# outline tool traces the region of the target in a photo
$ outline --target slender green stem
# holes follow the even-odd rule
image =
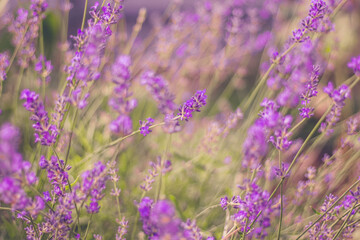
[[[137,130],[123,137],[121,137],[99,148],[89,155],[82,159],[80,163],[82,163],[86,161],[90,158],[96,155],[101,153],[107,149],[123,141],[128,138],[137,134],[140,133],[140,130]],[[149,129],[152,129],[165,124],[165,122],[161,122],[161,123],[156,124],[149,127]],[[180,116],[178,116],[174,118],[171,120],[174,121],[180,118]]]
[[[78,114],[78,108],[76,108],[75,113],[73,117],[71,130],[70,135],[69,142],[66,154],[65,162],[64,166],[66,166],[66,164],[67,164],[70,152],[71,145],[74,129],[75,127]]]
[[[92,215],[91,213],[90,218],[87,225],[86,231],[84,236],[84,240],[86,240],[88,233],[92,218],[93,214]]]
[[[281,234],[282,221],[283,217],[283,182],[280,186],[280,218],[279,223],[278,234],[278,238],[276,239],[280,240]]]
[[[247,218],[246,220],[244,229],[242,239],[245,240],[246,239],[246,235],[247,231],[248,221],[250,219]]]
[[[280,240],[281,233],[281,229],[283,216],[283,181],[280,186],[280,217],[279,221],[278,238],[276,239]],[[281,155],[281,151],[279,150],[278,149],[279,157],[279,168],[282,169]]]
[[[16,109],[17,108],[17,104],[18,102],[20,89],[23,75],[24,71],[24,68],[22,67],[21,66],[20,71],[17,79],[15,93],[13,103],[13,109]]]
[[[85,4],[84,9],[82,22],[81,29],[81,31],[83,31],[85,23],[86,16],[87,10],[88,0],[85,0]]]
[[[45,59],[44,46],[44,41],[43,26],[43,22],[41,19],[40,24],[40,50],[42,57],[41,62],[42,60],[42,71],[45,71],[45,64],[44,57]],[[45,101],[46,87],[46,79],[43,73],[41,73],[42,83],[42,96],[44,101]]]

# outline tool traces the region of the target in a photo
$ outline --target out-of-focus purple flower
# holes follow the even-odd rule
[[[143,229],[144,233],[148,235],[150,239],[179,239],[183,238],[188,239],[199,239],[194,237],[194,233],[190,232],[189,225],[186,229],[180,219],[175,216],[175,210],[171,203],[166,200],[161,200],[154,204],[150,198],[144,197],[138,205],[140,216],[143,223]],[[185,238],[185,232],[189,237],[190,238]],[[198,230],[194,228],[196,232]]]
[[[152,188],[152,184],[155,180],[155,178],[161,171],[163,175],[164,174],[170,171],[171,171],[172,167],[171,161],[169,160],[162,162],[161,157],[158,157],[156,162],[150,162],[150,167],[151,167],[148,171],[149,174],[146,176],[144,180],[146,182],[139,187],[145,191],[150,191]]]
[[[348,62],[348,67],[352,69],[354,73],[355,74],[359,76],[360,76],[360,56],[356,57],[353,57],[349,63]]]
[[[221,207],[224,209],[222,210],[226,210],[228,206],[228,198],[226,195],[223,199],[222,197],[220,201]]]
[[[48,113],[47,113],[43,104],[39,99],[39,95],[33,92],[28,89],[26,89],[21,92],[20,99],[26,100],[23,105],[29,111],[33,113],[30,119],[34,121],[33,127],[35,131],[34,135],[35,137],[35,142],[39,142],[43,145],[50,146],[55,143],[59,132],[58,131],[57,126],[49,123]]]
[[[69,97],[69,102],[75,106],[76,107],[80,109],[82,109],[86,107],[88,103],[87,100],[89,97],[89,93],[86,93],[83,97],[81,96],[82,92],[82,91],[79,87],[72,92],[70,99]]]
[[[163,126],[163,130],[168,133],[172,133],[179,132],[181,129],[181,127],[178,119],[175,119],[174,121],[174,114],[166,114],[164,118],[164,122],[165,124]]]
[[[109,178],[106,170],[106,166],[99,162],[95,164],[94,169],[84,172],[82,175],[82,183],[76,187],[78,188],[77,194],[79,195],[77,197],[79,201],[83,201],[88,198],[90,198],[90,204],[86,205],[85,206],[89,214],[90,213],[96,213],[99,211],[100,207],[98,203],[104,196],[103,192],[106,187],[106,182]]]
[[[110,130],[113,132],[117,133],[121,133],[125,135],[130,134],[132,131],[132,121],[130,117],[126,115],[120,115],[119,117],[110,123]]]
[[[23,187],[33,185],[37,180],[35,173],[31,171],[31,163],[23,160],[22,156],[18,151],[18,146],[20,142],[20,132],[17,128],[8,123],[4,123],[0,128],[0,201],[9,205],[12,210],[16,210],[22,212],[20,217],[26,219],[26,215],[30,215],[35,219],[38,214],[44,207],[44,203],[40,197],[36,196],[34,200],[27,196],[27,195]]]
[[[122,221],[118,220],[117,221],[119,225],[118,230],[116,234],[116,240],[127,240],[123,237],[126,235],[128,226],[128,220],[127,222],[123,216]]]
[[[175,97],[169,90],[167,82],[160,76],[156,76],[154,72],[150,71],[146,71],[143,75],[141,79],[141,84],[146,85],[146,87],[151,94],[152,96],[155,100],[157,102],[159,111],[165,115],[168,114],[172,114],[177,107],[175,103],[174,102]]]
[[[148,128],[151,127],[154,122],[154,119],[150,118],[146,118],[148,119],[145,121],[140,120],[140,127],[139,129],[141,134],[145,136],[149,134],[149,133],[153,131]]]
[[[207,95],[204,93],[206,93],[206,89],[202,90],[200,90],[196,92],[194,96],[191,97],[191,99],[187,100],[184,104],[179,107],[179,111],[178,115],[179,115],[181,120],[185,120],[188,121],[188,119],[192,117],[192,113],[196,111],[196,112],[200,112],[200,108],[206,105]]]
[[[52,200],[50,195],[48,191],[45,191],[44,193],[43,191],[44,199],[47,203],[48,202]]]
[[[335,89],[332,83],[330,81],[327,86],[322,90],[326,93],[327,93],[332,100],[334,104],[330,112],[326,117],[326,118],[325,122],[321,123],[320,131],[325,133],[328,135],[332,133],[333,129],[331,129],[336,123],[339,120],[341,113],[342,108],[345,106],[345,100],[350,98],[351,97],[351,93],[350,88],[346,85],[344,84]]]
[[[6,52],[4,53],[0,53],[0,81],[4,81],[6,78],[6,70],[9,65],[9,57],[7,53]]]
[[[200,230],[196,224],[196,222],[195,220],[187,219],[188,220],[184,223],[182,223],[182,227],[184,228],[184,236],[186,239],[193,240],[202,240],[202,235],[200,232]]]
[[[35,71],[39,74],[41,78],[44,78],[48,83],[50,80],[50,75],[53,69],[53,67],[50,60],[46,60],[45,56],[41,55],[40,56],[38,59],[38,60],[35,65]]]

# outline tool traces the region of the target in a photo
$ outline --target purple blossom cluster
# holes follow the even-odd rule
[[[332,26],[330,20],[325,16],[330,13],[330,10],[328,6],[325,1],[321,0],[312,0],[308,14],[308,16],[304,19],[303,19],[301,23],[302,27],[294,31],[293,32],[293,36],[292,40],[296,42],[304,42],[309,37],[304,37],[305,33],[308,32],[319,32],[328,31],[332,29]]]
[[[328,85],[322,90],[329,95],[333,102],[333,107],[332,107],[330,112],[326,117],[326,118],[325,122],[321,123],[320,131],[325,133],[328,135],[332,133],[334,129],[331,129],[338,121],[340,117],[342,108],[345,106],[345,100],[350,98],[351,96],[350,88],[346,85],[344,84],[335,89],[332,83],[333,82],[328,82]]]
[[[349,63],[348,62],[348,67],[352,69],[355,75],[359,76],[360,74],[360,56],[356,57],[353,57]]]
[[[9,57],[7,53],[5,51],[4,53],[0,53],[0,80],[1,82],[5,80],[6,80],[6,71],[10,63],[9,62]]]
[[[39,74],[40,78],[44,78],[47,83],[50,81],[50,75],[53,69],[53,67],[50,60],[46,60],[46,57],[41,55],[40,55],[36,63],[35,64],[35,71]],[[40,79],[39,82],[41,82]]]
[[[248,134],[244,143],[243,148],[244,154],[244,158],[242,164],[244,166],[249,166],[253,168],[257,167],[261,160],[266,154],[268,148],[267,143],[270,142],[278,149],[282,151],[287,150],[291,146],[292,142],[289,138],[292,134],[289,130],[291,126],[292,120],[291,114],[284,116],[278,111],[280,106],[273,101],[269,99],[264,99],[261,105],[264,109],[260,112],[259,117],[249,129]]]
[[[146,71],[142,76],[141,80],[141,84],[145,85],[147,89],[155,100],[157,102],[159,111],[164,115],[171,114],[176,110],[177,106],[174,102],[175,96],[171,93],[167,83],[165,79],[164,79],[160,76],[155,75],[155,73],[151,71]]]
[[[112,66],[112,80],[116,85],[113,91],[113,97],[109,101],[109,105],[119,114],[118,118],[110,123],[110,128],[112,132],[125,135],[129,134],[132,130],[132,123],[131,119],[129,115],[133,109],[138,105],[136,99],[130,99],[132,94],[129,89],[131,84],[130,81],[130,72],[131,60],[128,55],[120,55],[116,60]]]
[[[240,197],[239,195],[233,196],[230,201],[227,196],[221,199],[220,203],[222,208],[225,210],[230,207],[234,209],[235,212],[231,215],[231,219],[240,227],[242,232],[250,230],[249,226],[255,219],[260,211],[263,211],[261,216],[256,222],[257,226],[254,227],[254,229],[248,236],[253,236],[258,239],[262,239],[268,235],[266,228],[269,228],[271,226],[270,219],[270,215],[273,211],[273,202],[268,200],[270,195],[266,190],[262,190],[257,184],[253,183],[249,183],[244,197]]]
[[[21,46],[20,50],[18,54],[18,61],[19,65],[23,68],[27,68],[31,63],[35,61],[36,57],[36,40],[39,34],[40,23],[45,16],[45,12],[48,6],[47,1],[43,0],[31,0],[30,11],[22,8],[18,9],[17,13],[17,17],[14,19],[10,19],[8,30],[12,33],[13,37],[12,41],[14,46]]]
[[[140,127],[139,129],[141,134],[145,136],[149,134],[153,130],[149,129],[152,125],[154,123],[154,119],[150,118],[148,118],[144,121],[140,120],[139,123],[140,123]]]
[[[179,107],[179,111],[178,116],[180,116],[180,119],[183,120],[188,121],[192,116],[193,112],[200,112],[200,108],[201,108],[206,105],[207,95],[204,93],[206,93],[206,89],[202,90],[200,90],[196,92],[194,96],[193,96],[182,105]]]
[[[65,190],[68,183],[68,175],[67,171],[71,168],[69,166],[65,166],[65,162],[61,159],[59,159],[55,156],[51,156],[49,161],[43,156],[41,156],[39,161],[39,165],[41,169],[45,169],[47,171],[47,175],[48,179],[51,184],[53,189],[53,193],[57,195],[58,196],[62,196],[65,194]],[[48,199],[48,195],[46,198]]]
[[[155,180],[156,176],[161,172],[163,174],[164,174],[171,171],[172,169],[172,165],[170,160],[165,160],[164,163],[160,157],[158,157],[156,162],[150,162],[150,169],[148,169],[148,176],[147,174],[144,180],[145,182],[139,187],[142,189],[146,192],[151,190],[152,189],[152,185]]]
[[[194,240],[203,239],[195,223],[190,220],[183,224],[180,219],[176,217],[175,209],[169,201],[165,200],[161,200],[155,203],[151,199],[145,196],[138,205],[138,209],[140,214],[141,220],[143,223],[143,230],[146,235],[152,240],[163,239],[171,239],[178,240],[183,239]]]
[[[35,174],[31,169],[31,163],[23,160],[22,156],[18,151],[18,147],[20,143],[20,130],[9,123],[4,123],[0,128],[0,161],[1,165],[0,172],[0,201],[5,204],[9,205],[12,210],[19,212],[18,217],[26,219],[28,215],[35,219],[39,212],[44,209],[45,205],[41,197],[37,196],[33,199],[27,195],[25,187],[33,186],[37,182],[37,178]]]
[[[90,198],[90,203],[87,205],[85,205],[87,212],[92,214],[94,213],[98,213],[100,208],[99,203],[98,203],[104,196],[103,192],[106,187],[106,183],[108,179],[107,171],[106,170],[106,166],[99,162],[95,164],[94,169],[84,172],[82,175],[82,184],[78,188],[81,194],[78,199],[84,201],[88,198]],[[75,192],[77,189],[75,187]]]
[[[311,98],[317,96],[317,88],[319,80],[319,68],[318,66],[314,66],[310,76],[310,80],[305,83],[305,88],[306,90],[302,93],[301,94],[300,98],[302,99],[300,104],[304,106],[300,108],[299,109],[299,113],[302,118],[310,118],[313,114],[314,108],[307,105],[311,102]]]
[[[56,125],[50,124],[48,114],[42,102],[39,98],[39,95],[33,92],[28,89],[26,89],[21,92],[20,99],[25,100],[23,106],[29,111],[33,113],[30,119],[36,123],[32,124],[35,131],[34,135],[35,137],[35,142],[39,142],[43,145],[50,146],[55,143],[58,135],[59,131]]]
[[[73,36],[77,50],[71,60],[71,64],[66,68],[68,84],[67,86],[73,94],[68,97],[70,102],[75,106],[81,109],[87,105],[87,98],[89,97],[89,93],[85,92],[85,88],[89,82],[94,81],[99,79],[101,75],[100,70],[101,61],[103,54],[103,50],[108,40],[112,33],[110,26],[118,22],[121,16],[121,12],[122,6],[112,6],[110,3],[100,9],[97,2],[91,9],[90,14],[93,18],[88,21],[88,27],[83,30],[79,30],[77,36]]]
[[[359,212],[359,208],[353,208],[359,203],[360,197],[360,188],[359,186],[355,192],[350,190],[350,194],[346,195],[342,201],[336,205],[334,205],[338,198],[332,194],[330,194],[325,198],[324,202],[320,208],[321,213],[326,215],[319,221],[309,230],[308,235],[310,240],[321,239],[333,239],[340,229],[341,233],[337,236],[341,239],[353,239],[352,234],[356,229],[360,227],[359,223],[356,221],[346,224],[343,229],[335,224],[333,223],[341,219],[340,214],[341,210],[346,211],[347,209],[347,215],[351,216],[355,216]],[[308,226],[309,226],[313,223],[311,221]]]

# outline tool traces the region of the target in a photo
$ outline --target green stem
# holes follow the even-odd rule
[[[86,240],[88,233],[92,218],[93,214],[92,215],[91,213],[90,218],[88,222],[85,234],[84,239],[85,240]]]
[[[40,50],[42,57],[42,71],[45,71],[45,64],[44,60],[45,56],[44,49],[44,41],[43,26],[43,22],[41,19],[40,24]],[[46,80],[45,77],[43,73],[41,73],[42,83],[42,95],[45,105],[46,84]]]
[[[13,108],[15,109],[17,108],[17,104],[19,96],[20,89],[23,75],[24,71],[24,69],[22,66],[20,69],[19,75],[17,80],[16,85],[15,93],[13,103]]]
[[[87,10],[88,0],[86,0],[85,3],[83,15],[82,23],[81,27],[81,31],[83,31],[85,23],[86,16]]]

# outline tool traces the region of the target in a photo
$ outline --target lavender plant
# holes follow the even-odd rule
[[[312,239],[360,239],[360,129],[359,100],[360,63],[359,32],[360,6],[356,1],[340,0],[309,0],[305,1],[273,0],[244,1],[240,0],[200,0],[190,4],[171,0],[161,14],[148,7],[139,8],[137,18],[131,15],[132,2],[123,0],[83,1],[58,1],[33,0],[0,3],[0,239],[148,239],[157,240]],[[82,16],[82,21],[76,21],[75,16]]]

